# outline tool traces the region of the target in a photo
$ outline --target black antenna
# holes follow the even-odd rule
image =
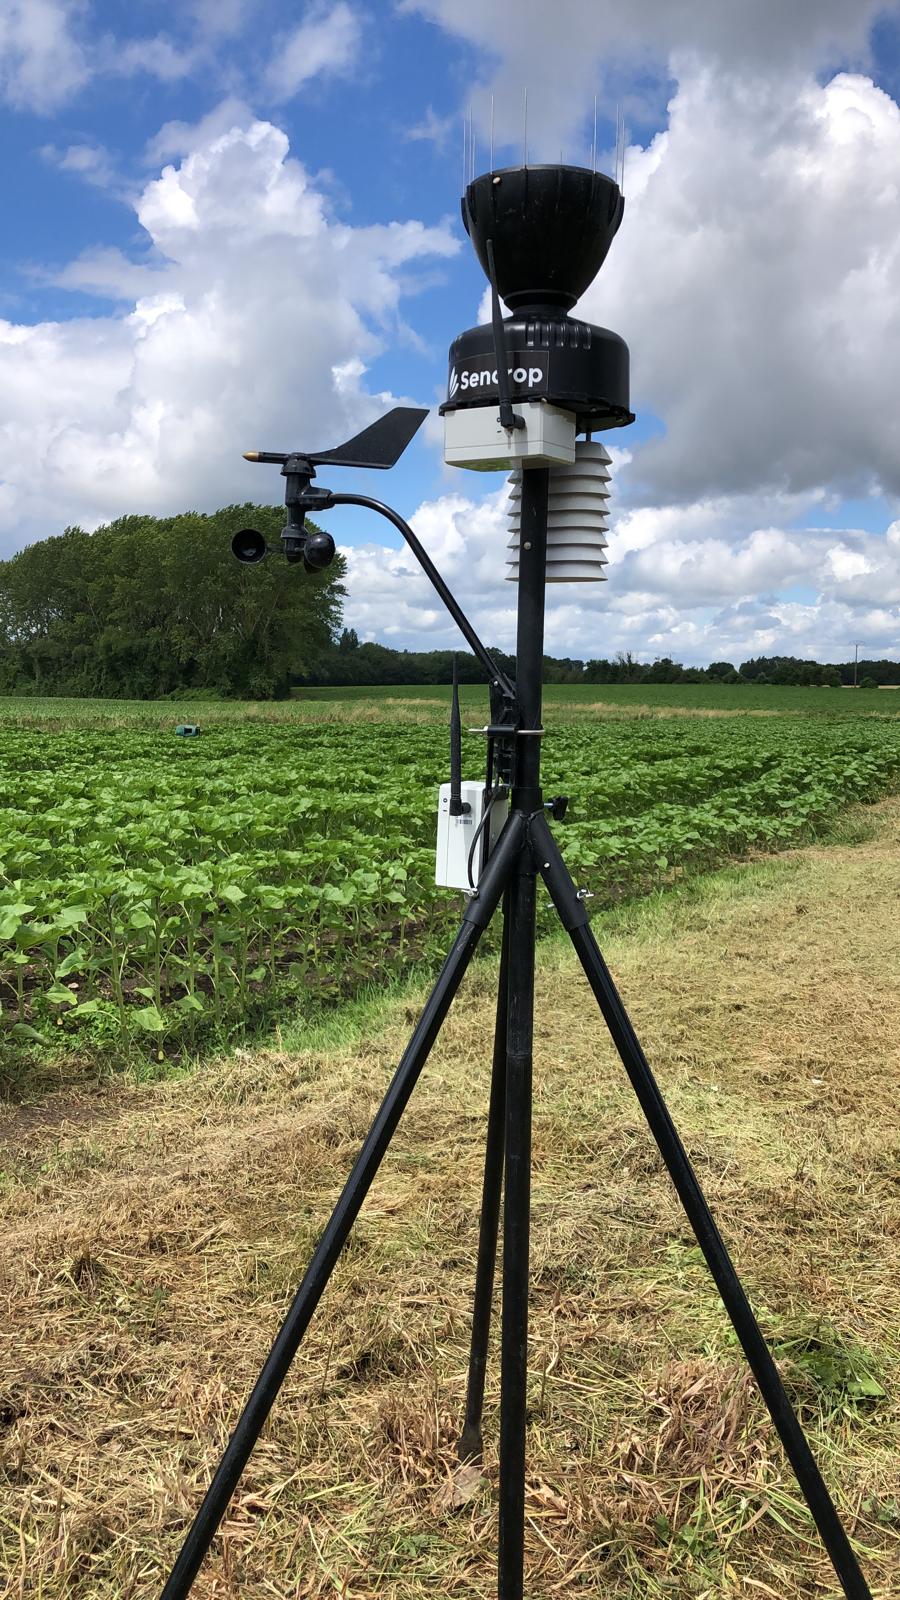
[[[469,812],[470,807],[462,802],[461,795],[461,727],[458,670],[458,658],[454,651],[452,662],[452,680],[450,730],[450,787],[449,816],[458,817]]]
[[[497,364],[497,379],[500,402],[499,411],[501,426],[508,431],[526,428],[524,417],[513,412],[507,364],[505,334],[498,290],[494,258],[493,240],[489,238],[486,242],[486,251],[491,292],[491,303],[494,351]]]

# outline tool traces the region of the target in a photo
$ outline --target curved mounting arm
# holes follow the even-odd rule
[[[366,496],[318,491],[322,496],[322,509],[335,505],[357,505],[379,513],[392,523],[398,530],[472,650],[488,674],[492,689],[498,690],[509,709],[517,707],[516,691],[512,683],[495,662],[481,641],[439,572],[409,525],[400,515],[387,505]]]

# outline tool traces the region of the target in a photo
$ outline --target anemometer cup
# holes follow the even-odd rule
[[[312,572],[322,571],[330,565],[336,553],[335,541],[329,533],[319,530],[308,535],[303,548],[303,559],[306,570]]]
[[[257,564],[263,560],[268,552],[268,547],[264,537],[255,529],[244,529],[237,532],[232,539],[231,546],[232,553],[236,560],[243,564]]]
[[[616,183],[602,173],[567,165],[539,165],[502,169],[478,176],[467,187],[461,204],[462,219],[486,276],[491,280],[487,246],[492,241],[498,294],[511,310],[527,307],[571,309],[601,268],[623,217],[624,199]]]

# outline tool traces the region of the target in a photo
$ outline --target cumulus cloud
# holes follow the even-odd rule
[[[900,492],[900,423],[894,374],[900,369],[900,328],[894,288],[900,279],[900,220],[896,176],[900,163],[900,109],[888,94],[860,75],[840,74],[824,85],[805,78],[786,100],[777,83],[737,83],[700,66],[686,69],[670,107],[669,126],[646,147],[628,152],[626,217],[605,267],[583,301],[582,314],[617,328],[631,345],[635,402],[662,417],[666,434],[643,449],[636,473],[655,502],[772,488],[798,493],[822,486],[848,493]]]
[[[530,150],[544,159],[557,159],[560,142],[583,136],[585,115],[597,92],[609,116],[618,97],[639,116],[646,112],[647,78],[664,81],[674,58],[696,57],[746,76],[781,77],[801,64],[810,71],[837,58],[864,64],[872,21],[887,8],[882,0],[792,0],[753,0],[635,0],[626,7],[612,0],[519,0],[513,21],[507,8],[477,0],[401,0],[400,10],[422,14],[478,51],[482,64],[474,83],[467,81],[466,95],[485,134],[490,113],[489,92],[493,94],[496,138],[521,147],[524,87],[529,89],[528,121]],[[649,92],[657,110],[658,88]]]
[[[210,143],[216,138],[234,128],[249,125],[254,119],[249,106],[236,96],[230,96],[219,102],[202,118],[196,122],[173,120],[166,122],[147,143],[144,152],[145,164],[151,168],[184,157]]]
[[[64,271],[64,282],[124,299],[125,308],[111,315],[23,326],[0,321],[0,538],[6,551],[77,519],[89,525],[140,507],[160,514],[195,505],[206,508],[271,492],[240,459],[238,446],[286,447],[305,438],[314,447],[348,436],[374,418],[391,399],[366,391],[364,366],[379,354],[398,317],[411,263],[450,256],[459,248],[449,228],[408,221],[355,229],[332,219],[325,198],[289,150],[286,134],[268,122],[252,121],[217,134],[146,185],[137,202],[137,217],[148,239],[147,258],[135,262],[115,251],[92,251]]]
[[[900,656],[900,522],[884,534],[754,525],[754,501],[736,499],[685,507],[633,508],[614,518],[605,584],[549,586],[546,634],[547,652],[587,659],[629,649],[644,659],[666,655],[690,664],[718,658],[741,660],[759,654],[788,653],[821,660],[847,659],[847,640],[865,639],[867,654]],[[455,492],[421,505],[411,520],[485,641],[507,649],[514,646],[516,589],[506,579],[506,489],[502,488],[477,501]],[[420,649],[452,646],[459,639],[410,554],[369,544],[347,548],[349,598],[345,620],[363,636]],[[762,508],[777,513],[777,498]]]

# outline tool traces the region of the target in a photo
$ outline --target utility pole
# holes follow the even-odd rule
[[[854,669],[853,686],[855,689],[858,685],[857,681],[858,677],[858,654],[860,642],[854,642],[854,648],[855,652],[854,661]]]

